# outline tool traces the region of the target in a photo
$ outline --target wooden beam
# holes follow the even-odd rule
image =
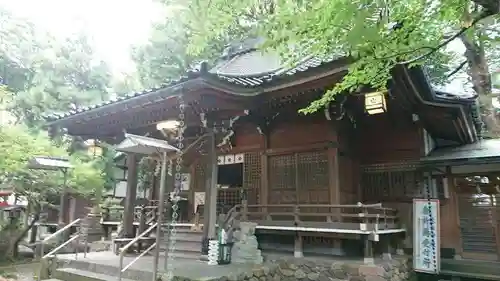
[[[264,153],[268,155],[272,155],[287,154],[293,152],[302,152],[316,150],[322,150],[327,148],[331,148],[332,146],[336,146],[336,143],[328,141],[329,142],[323,142],[312,144],[283,148],[266,149]]]

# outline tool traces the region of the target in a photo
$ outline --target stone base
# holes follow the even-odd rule
[[[201,245],[202,243],[201,254],[204,255],[208,255],[209,245],[209,240],[211,240],[207,237],[203,237]]]
[[[364,258],[363,260],[364,264],[374,264],[375,261],[374,258]]]
[[[86,233],[86,237],[87,243],[91,243],[96,241],[100,241],[103,236],[104,236],[104,232],[101,224],[101,220],[102,216],[99,214],[95,214],[89,213],[91,214],[88,214],[84,221],[82,225],[82,230]]]
[[[329,262],[324,260],[318,261],[303,259],[299,259],[268,261],[263,265],[254,268],[251,272],[234,276],[230,276],[219,279],[219,281],[225,280],[258,281],[256,280],[275,281],[293,281],[297,280],[308,281],[340,281],[344,280],[349,281],[408,281],[412,272],[410,261],[407,257],[396,257],[389,261],[382,261],[378,260],[373,264],[369,265],[359,261],[337,261]]]
[[[382,259],[385,260],[391,260],[392,258],[392,254],[390,253],[383,253],[382,255]]]
[[[234,238],[236,242],[234,244],[231,251],[232,263],[245,264],[263,264],[263,258],[258,246],[258,241],[255,235],[255,229],[257,225],[256,223],[246,222],[240,222],[240,230],[234,232]]]

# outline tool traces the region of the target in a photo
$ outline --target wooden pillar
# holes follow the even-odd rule
[[[261,201],[257,203],[260,205],[267,205],[269,201],[269,171],[268,160],[269,158],[266,152],[269,147],[269,135],[268,131],[264,131],[264,135],[262,136],[263,140],[263,150],[261,154],[261,181],[259,201]],[[261,211],[264,213],[267,213],[267,209],[265,206]]]
[[[69,195],[67,189],[67,170],[63,170],[64,184],[60,197],[60,202],[58,218],[58,223],[60,226],[64,226],[68,222],[69,216]]]
[[[339,177],[340,173],[339,169],[338,148],[329,148],[327,152],[328,157],[329,173],[328,171],[329,181],[329,186],[330,204],[341,204],[340,197],[340,179]],[[339,209],[334,209],[335,213]]]
[[[210,129],[208,142],[209,148],[207,166],[207,177],[205,187],[205,193],[204,218],[203,231],[202,250],[202,254],[208,254],[208,240],[216,238],[216,223],[217,217],[216,213],[217,209],[217,188],[218,168],[216,148],[215,137],[214,129]]]
[[[127,190],[126,194],[124,210],[123,219],[123,225],[124,237],[130,238],[135,237],[133,222],[134,222],[134,213],[135,203],[137,195],[137,168],[138,164],[136,155],[128,152],[127,159],[128,172],[127,185]]]
[[[209,185],[210,191],[209,212],[208,238],[212,239],[216,238],[216,232],[217,210],[217,195],[218,165],[216,149],[215,134],[212,132],[209,143],[210,143],[210,170],[211,174],[210,179],[210,187]]]
[[[455,250],[455,259],[461,259],[463,251],[461,234],[460,225],[460,219],[457,188],[455,185],[454,177],[453,176],[451,166],[446,166],[446,179],[448,188],[448,192],[449,196],[447,204],[448,204],[452,219],[453,223],[452,231],[452,235],[450,235],[450,239],[454,240],[453,242]],[[449,219],[445,217],[441,220],[441,224]]]
[[[58,218],[58,223],[60,226],[64,226],[66,224],[68,217],[69,213],[68,206],[68,195],[66,191],[63,191],[61,194],[60,198],[60,202]]]
[[[368,236],[369,235],[364,235],[364,263],[367,264],[372,264],[374,263],[373,250],[373,241],[370,240]]]
[[[330,204],[337,205],[341,203],[340,198],[340,182],[339,159],[338,148],[329,148],[327,152],[328,158],[328,166],[329,186]],[[333,220],[338,222],[342,222],[341,209],[337,208],[333,208],[330,212],[333,213]],[[342,247],[341,240],[335,238],[333,247],[343,253]]]
[[[383,248],[382,259],[385,260],[391,260],[393,251],[392,238],[393,235],[384,235],[379,238],[383,241],[381,241],[383,244]]]
[[[210,194],[211,190],[210,186],[211,180],[211,173],[210,162],[211,164],[210,154],[208,154],[204,162],[205,168],[206,166],[205,173],[205,184],[204,182],[205,189],[205,193],[203,211],[203,229],[202,250],[202,254],[207,255],[209,246],[208,226],[210,223],[209,210]]]
[[[40,226],[36,224],[32,227],[32,228],[30,232],[29,241],[30,244],[35,243],[36,241],[38,230]],[[39,222],[40,217],[40,213],[39,212],[35,212],[33,219],[34,220],[37,222]]]
[[[157,189],[159,185],[157,183],[159,178],[153,175],[151,180],[151,184],[149,187],[150,193],[149,191],[148,198],[149,204],[147,205],[150,205],[151,201],[154,200],[155,200],[157,191],[155,190]]]
[[[303,250],[303,238],[301,233],[299,232],[297,232],[295,236],[294,247],[294,257],[297,258],[302,258],[304,257]]]

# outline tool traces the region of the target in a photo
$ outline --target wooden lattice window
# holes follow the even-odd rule
[[[296,158],[294,153],[290,155],[278,155],[269,157],[269,167],[270,165],[269,182],[270,188],[275,190],[278,189],[296,189],[297,186],[296,181],[296,176],[295,172],[296,168]]]
[[[243,187],[246,192],[246,198],[250,204],[258,204],[260,201],[260,193],[262,172],[261,161],[261,157],[259,153],[246,153],[244,157],[243,174]]]
[[[422,174],[417,171],[379,171],[375,172],[364,172],[362,178],[362,186],[363,202],[379,202],[404,201],[410,201],[414,198],[422,197],[422,181],[423,179]]]
[[[242,198],[244,197],[243,190],[244,189],[236,188],[230,188],[226,189],[219,189],[218,192],[217,197],[218,213],[226,213],[232,208],[236,205],[241,204]]]
[[[270,203],[275,204],[309,203],[309,204],[322,203],[327,203],[329,199],[328,189],[329,185],[328,160],[326,151],[314,151],[310,152],[305,152],[283,155],[269,156],[269,173]]]
[[[327,154],[322,151],[314,151],[316,152],[297,153],[297,161],[298,183],[299,189],[308,189],[312,190],[317,189],[327,189],[329,185],[328,168],[328,161]]]
[[[206,177],[206,168],[203,162],[202,161],[198,161],[195,165],[194,171],[193,182],[193,187],[194,191],[196,191],[200,192],[205,191]]]

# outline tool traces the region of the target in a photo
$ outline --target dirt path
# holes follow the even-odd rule
[[[34,273],[38,271],[39,265],[38,267],[38,263],[31,263],[29,264],[21,264],[12,266],[8,266],[0,267],[0,272],[4,272],[9,274],[8,275],[14,274],[12,275],[18,276],[16,277],[18,278],[13,280],[22,281],[35,281],[34,277]],[[2,277],[0,275],[0,281],[2,281]]]

